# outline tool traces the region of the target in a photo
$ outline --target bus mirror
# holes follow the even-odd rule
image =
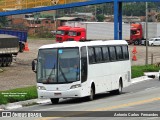
[[[32,71],[36,73],[37,71],[36,67],[37,65],[37,59],[34,59],[32,62]]]

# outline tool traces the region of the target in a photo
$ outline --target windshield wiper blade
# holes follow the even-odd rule
[[[64,76],[64,72],[62,70],[61,66],[59,65],[60,70],[65,81],[68,82],[68,81],[65,75]]]
[[[55,74],[55,63],[50,73],[48,78],[47,79],[47,80],[50,79],[53,72],[53,70]]]

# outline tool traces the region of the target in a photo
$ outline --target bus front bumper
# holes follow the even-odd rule
[[[38,98],[42,99],[55,98],[74,98],[83,97],[81,96],[81,92],[80,88],[74,88],[76,89],[72,89],[64,91],[52,91],[42,90],[38,90]]]

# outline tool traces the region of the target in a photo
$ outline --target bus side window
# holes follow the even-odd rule
[[[111,46],[110,48],[109,46],[110,59],[112,61],[116,61],[117,57],[116,59],[116,52],[115,47]]]
[[[103,46],[102,49],[103,54],[103,58],[105,62],[109,62],[109,54],[108,47],[107,46]]]
[[[95,48],[91,47],[88,49],[89,59],[89,64],[92,64],[96,62],[95,58],[95,54],[94,49]]]
[[[129,59],[129,55],[128,48],[127,46],[122,46],[123,53],[124,57],[124,59],[128,60]]]
[[[99,63],[97,62],[102,62],[103,60],[102,56],[102,52],[101,47],[95,47],[96,62]]]
[[[87,64],[87,54],[86,47],[81,47],[81,81],[84,82],[87,80],[88,65]]]
[[[123,55],[122,51],[121,46],[116,46],[117,59],[119,60],[123,60]]]

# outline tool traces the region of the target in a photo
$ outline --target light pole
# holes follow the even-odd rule
[[[148,65],[148,2],[146,2],[146,23],[145,26],[146,24],[145,30],[146,28],[146,56],[145,65]]]

